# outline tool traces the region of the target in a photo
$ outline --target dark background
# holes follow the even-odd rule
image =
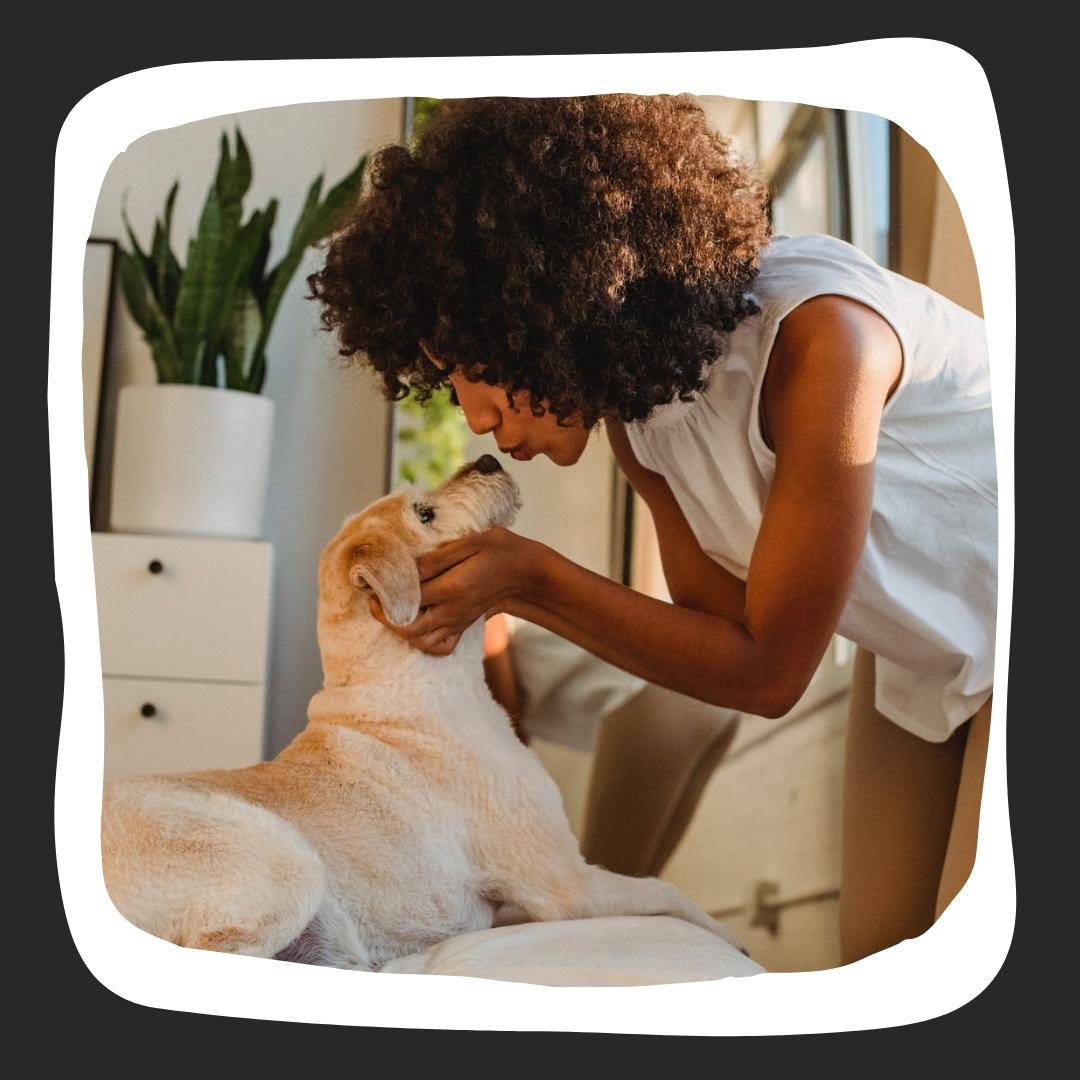
[[[6,393],[8,504],[8,577],[21,591],[6,604],[12,651],[4,683],[18,696],[8,707],[7,838],[15,842],[8,868],[7,985],[28,1021],[8,1028],[29,1038],[36,1069],[76,1056],[121,1074],[187,1067],[219,1076],[231,1060],[249,1072],[265,1054],[277,1067],[273,1074],[345,1066],[419,1069],[426,1050],[482,1051],[484,1058],[458,1058],[512,1073],[550,1047],[551,1061],[589,1067],[595,1050],[605,1072],[616,1069],[623,1053],[642,1071],[668,1073],[700,1052],[711,1070],[750,1064],[847,1072],[913,1065],[933,1076],[1005,1062],[1001,1053],[1015,1047],[1033,1069],[1063,1032],[1055,1018],[1065,998],[1054,993],[1051,973],[1071,958],[1070,927],[1052,921],[1072,914],[1055,872],[1071,843],[1061,837],[1051,764],[1072,764],[1056,740],[1075,724],[1076,706],[1052,680],[1069,638],[1052,625],[1069,618],[1063,576],[1040,589],[1033,576],[1039,566],[1075,580],[1073,563],[1054,558],[1053,545],[1072,538],[1040,517],[1075,485],[1070,466],[1076,457],[1054,453],[1059,431],[1046,412],[1076,350],[1055,300],[1062,299],[1045,250],[1072,203],[1059,210],[1047,156],[1057,132],[1040,119],[1064,100],[1024,69],[1052,67],[1045,53],[1055,35],[992,22],[976,12],[950,29],[940,8],[933,19],[822,18],[819,10],[804,11],[812,30],[770,8],[719,9],[707,19],[665,5],[666,25],[634,20],[628,11],[601,11],[591,26],[577,7],[570,22],[547,4],[516,33],[505,20],[445,7],[437,17],[404,10],[397,28],[378,24],[371,8],[296,13],[275,42],[268,19],[244,11],[231,21],[219,6],[211,18],[141,8],[104,45],[101,13],[25,15],[9,42],[4,70],[11,154],[6,161],[8,270],[5,373],[26,383]],[[1015,215],[1018,291],[1016,564],[1009,682],[1008,783],[1017,875],[1017,923],[1012,948],[999,975],[977,999],[948,1016],[909,1027],[829,1035],[724,1039],[342,1028],[177,1014],[131,1004],[102,987],[81,963],[68,932],[57,881],[53,835],[53,798],[64,672],[62,627],[54,579],[46,393],[54,154],[60,129],[70,109],[93,88],[121,75],[159,65],[223,59],[317,58],[339,53],[341,41],[356,45],[351,57],[716,51],[773,49],[828,45],[883,37],[922,37],[951,42],[974,56],[985,70],[998,112]],[[1058,862],[1044,865],[1037,855],[1042,839],[1055,843]],[[124,44],[122,34],[140,27],[141,39]],[[1036,769],[1036,746],[1046,748]]]

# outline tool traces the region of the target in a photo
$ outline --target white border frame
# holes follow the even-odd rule
[[[56,155],[48,402],[53,492],[55,568],[66,645],[66,679],[58,759],[55,818],[59,881],[73,939],[90,972],[107,988],[131,1001],[167,1009],[235,1016],[367,1026],[695,1034],[788,1034],[853,1030],[913,1023],[946,1014],[973,999],[992,981],[1008,952],[1015,918],[1015,891],[1006,794],[1005,738],[1014,542],[1013,420],[1015,353],[1015,271],[1013,225],[1002,144],[987,76],[973,56],[950,44],[922,38],[892,38],[817,48],[657,54],[203,62],[154,68],[123,76],[94,89],[71,110],[59,135]],[[113,909],[103,885],[99,840],[103,717],[101,673],[81,419],[81,320],[69,317],[80,309],[85,242],[106,171],[115,155],[146,132],[209,117],[311,100],[338,100],[423,95],[454,97],[489,95],[550,96],[616,91],[697,94],[798,102],[877,113],[894,121],[931,152],[963,210],[978,269],[990,346],[1000,507],[999,578],[995,697],[976,865],[966,886],[928,933],[844,968],[659,987],[559,989],[465,978],[353,973],[179,949],[134,929]],[[912,72],[934,71],[934,79],[910,78]],[[949,87],[946,101],[933,92]]]

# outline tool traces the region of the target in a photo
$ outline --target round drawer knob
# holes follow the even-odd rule
[[[157,559],[153,559],[148,565],[149,572],[153,574],[159,574],[163,572],[164,568],[163,563]]]
[[[142,705],[140,709],[141,715],[146,718],[151,718],[155,716],[157,712],[156,708],[152,703],[148,702]]]

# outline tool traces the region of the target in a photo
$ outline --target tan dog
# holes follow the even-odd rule
[[[492,456],[484,455],[433,492],[395,492],[348,519],[320,556],[318,631],[325,685],[310,701],[307,728],[272,761],[247,768],[140,777],[106,785],[103,806],[103,864],[108,893],[121,913],[137,927],[183,946],[370,970],[390,958],[416,952],[452,935],[490,927],[498,904],[512,904],[537,921],[607,915],[673,914],[730,939],[729,934],[668,882],[624,877],[584,863],[567,821],[558,790],[533,753],[520,743],[483,681],[483,619],[466,631],[452,655],[435,657],[413,648],[369,614],[368,591],[375,591],[389,620],[401,626],[417,616],[421,596],[415,557],[446,540],[512,520],[519,505],[517,487]]]

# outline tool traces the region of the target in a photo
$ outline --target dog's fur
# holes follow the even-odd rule
[[[183,946],[371,970],[390,958],[418,951],[449,936],[490,927],[498,904],[513,904],[535,921],[636,914],[674,914],[731,940],[728,933],[668,882],[624,877],[584,863],[567,821],[558,790],[533,753],[520,743],[483,681],[483,619],[466,630],[453,654],[436,657],[414,648],[370,615],[369,593],[375,591],[390,622],[404,626],[417,615],[421,599],[415,557],[448,539],[512,521],[519,504],[516,485],[505,471],[484,472],[470,462],[435,492],[397,491],[348,519],[320,556],[318,630],[325,680],[310,702],[307,728],[272,761],[247,768],[146,776],[105,785],[102,843],[106,886],[116,907],[135,926]],[[425,525],[415,509],[420,504],[434,508],[435,519]]]

